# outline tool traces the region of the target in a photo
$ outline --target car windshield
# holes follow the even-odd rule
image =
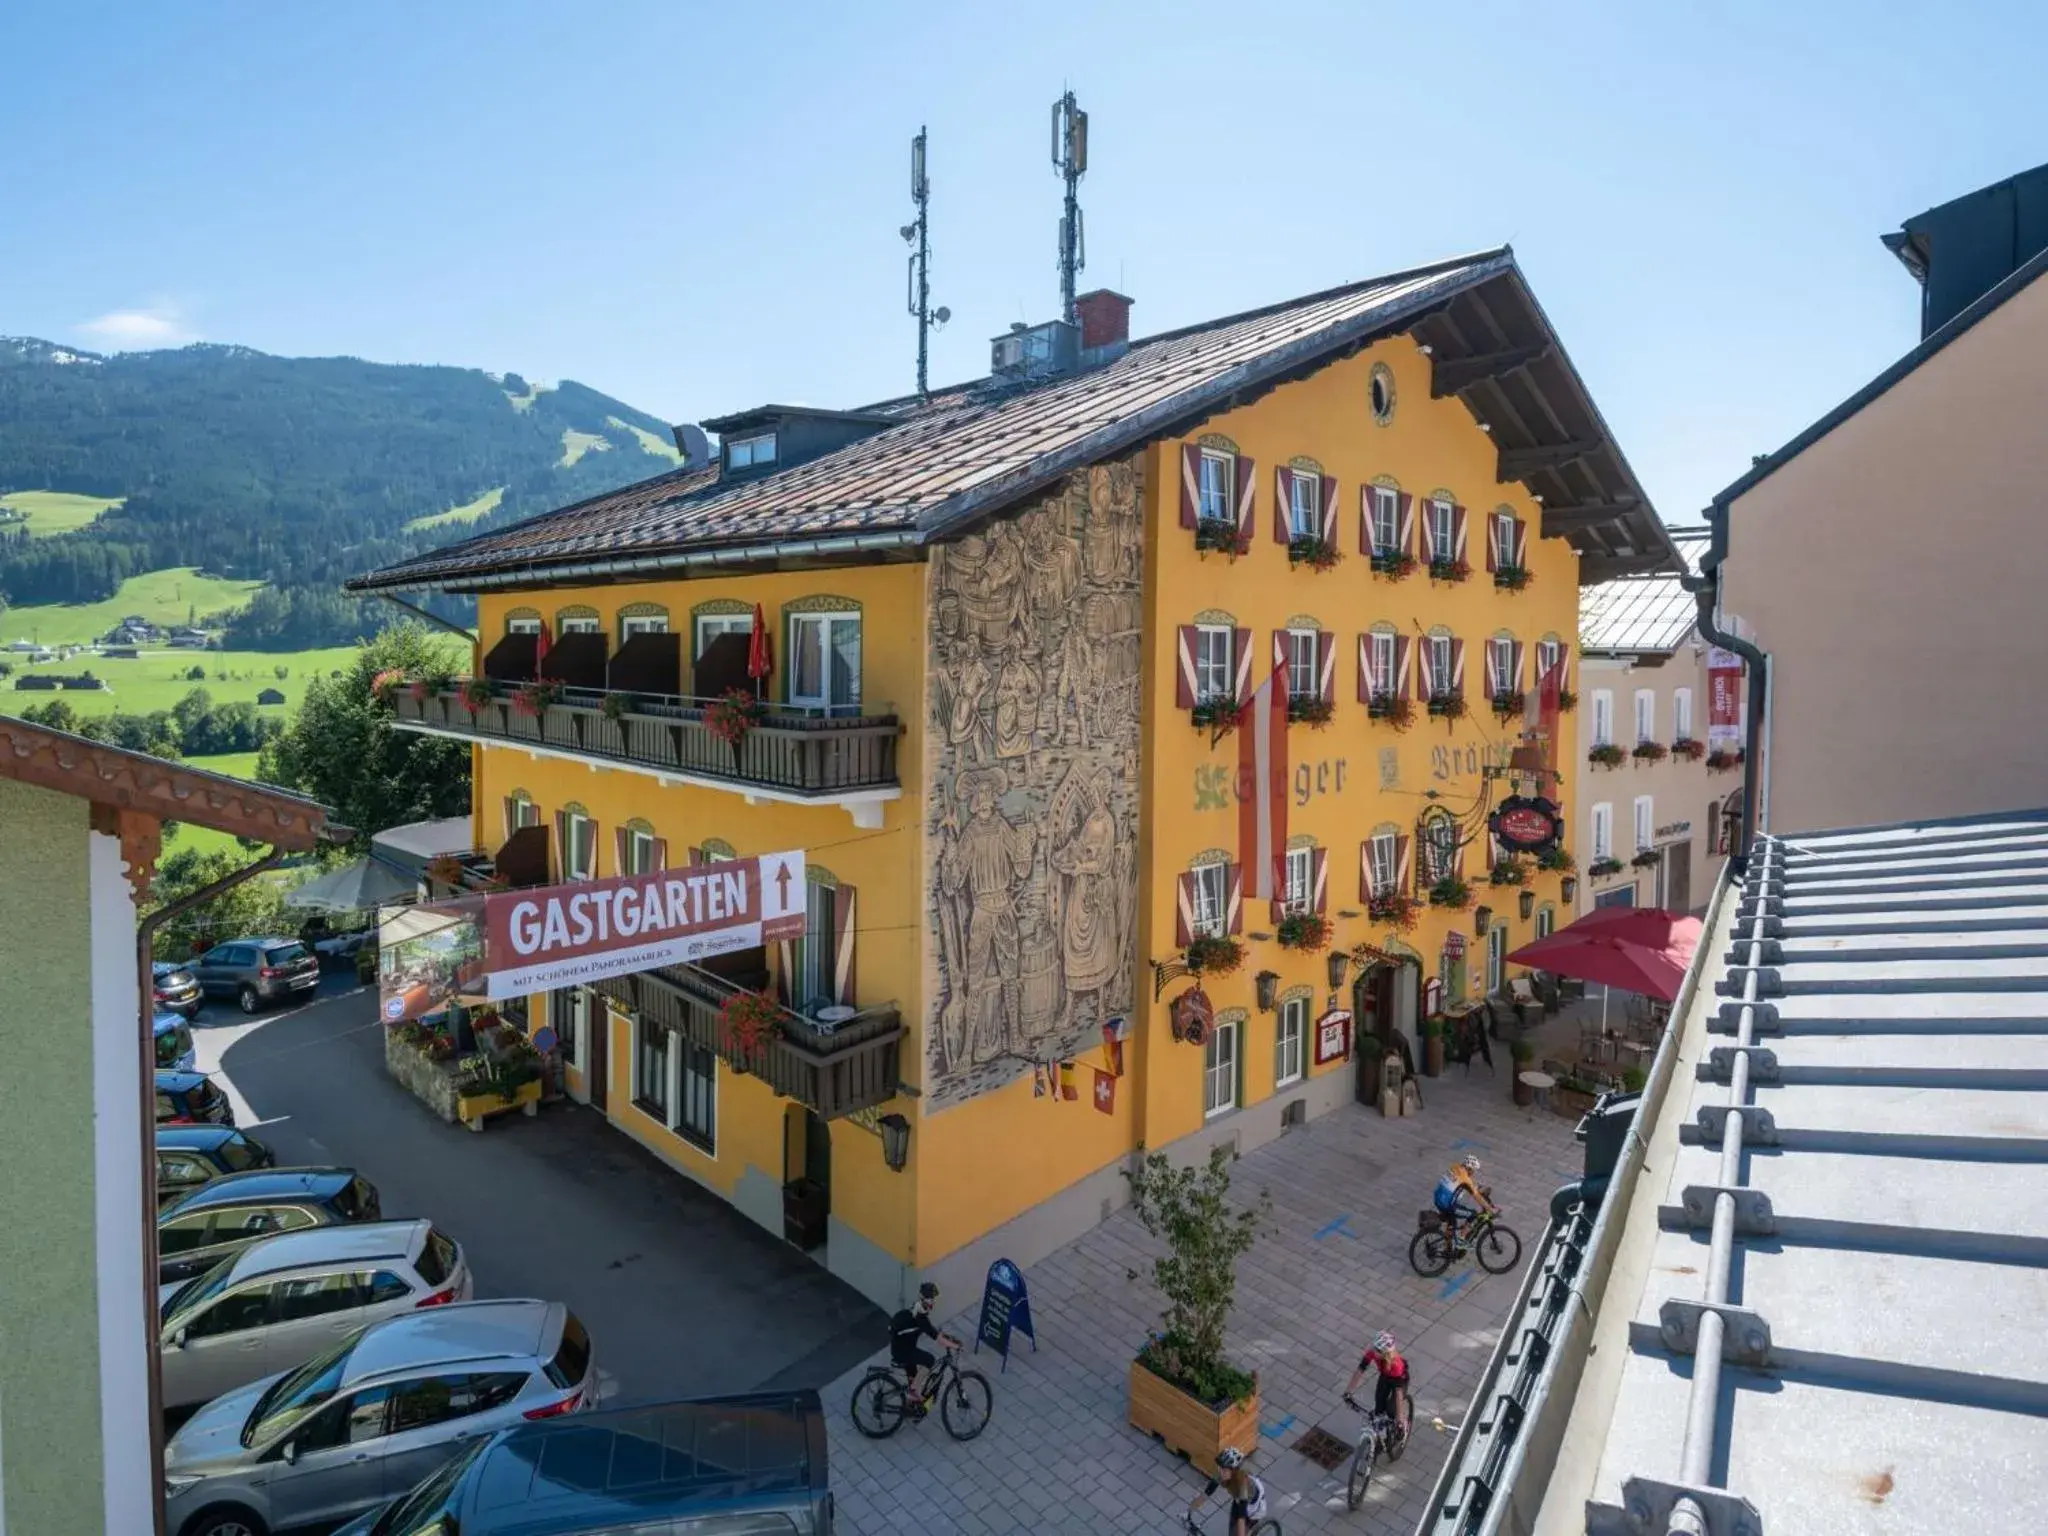
[[[191,1037],[183,1025],[159,1032],[155,1037],[157,1064],[161,1067],[173,1066],[191,1046]]]
[[[345,1380],[347,1361],[364,1330],[357,1329],[333,1347],[276,1381],[256,1402],[242,1432],[241,1441],[245,1447],[274,1439],[298,1424],[332,1398]]]
[[[230,1169],[238,1171],[245,1170],[259,1165],[259,1159],[254,1144],[238,1137],[231,1137],[221,1143],[217,1149],[217,1154]]]
[[[167,1323],[175,1316],[188,1315],[199,1306],[211,1300],[227,1287],[237,1258],[231,1256],[202,1271],[169,1295],[160,1306],[160,1319]]]
[[[371,1529],[370,1536],[455,1536],[456,1489],[465,1472],[491,1442],[487,1439],[479,1441],[386,1510]]]
[[[274,968],[295,963],[306,958],[308,953],[303,944],[295,942],[265,950],[264,962]]]

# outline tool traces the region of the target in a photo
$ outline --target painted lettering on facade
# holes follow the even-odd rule
[[[1195,811],[1227,810],[1251,800],[1255,788],[1252,770],[1214,764],[1197,766],[1193,778]],[[1296,805],[1306,807],[1312,800],[1344,793],[1350,785],[1349,759],[1343,757],[1296,764],[1290,772],[1290,796]]]

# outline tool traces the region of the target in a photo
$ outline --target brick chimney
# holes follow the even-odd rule
[[[1080,347],[1085,355],[1100,349],[1115,349],[1110,355],[1121,352],[1129,344],[1129,313],[1134,300],[1111,290],[1099,289],[1076,297],[1075,306],[1080,328]]]

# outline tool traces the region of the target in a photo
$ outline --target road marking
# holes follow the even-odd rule
[[[1261,1424],[1260,1433],[1264,1438],[1279,1439],[1296,1421],[1296,1416],[1290,1414],[1276,1424],[1270,1427]]]
[[[1474,1282],[1477,1274],[1468,1268],[1461,1274],[1446,1281],[1440,1290],[1439,1300],[1447,1300],[1456,1295],[1461,1289]]]
[[[1355,1241],[1360,1240],[1359,1235],[1350,1231],[1348,1225],[1351,1218],[1349,1213],[1338,1217],[1313,1234],[1314,1239],[1319,1241],[1332,1234],[1339,1233]]]

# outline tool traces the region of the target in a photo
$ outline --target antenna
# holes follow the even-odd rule
[[[1070,89],[1052,106],[1052,162],[1066,184],[1060,231],[1059,267],[1063,318],[1069,325],[1077,322],[1075,299],[1077,274],[1085,267],[1085,237],[1082,214],[1078,201],[1078,184],[1087,167],[1087,114],[1078,108],[1074,94]]]
[[[917,209],[916,221],[898,231],[914,247],[907,268],[907,307],[918,323],[917,389],[920,400],[928,400],[928,342],[930,330],[942,327],[951,317],[947,307],[930,307],[929,272],[928,208],[930,191],[926,168],[926,130],[923,126],[911,142],[911,194]]]

